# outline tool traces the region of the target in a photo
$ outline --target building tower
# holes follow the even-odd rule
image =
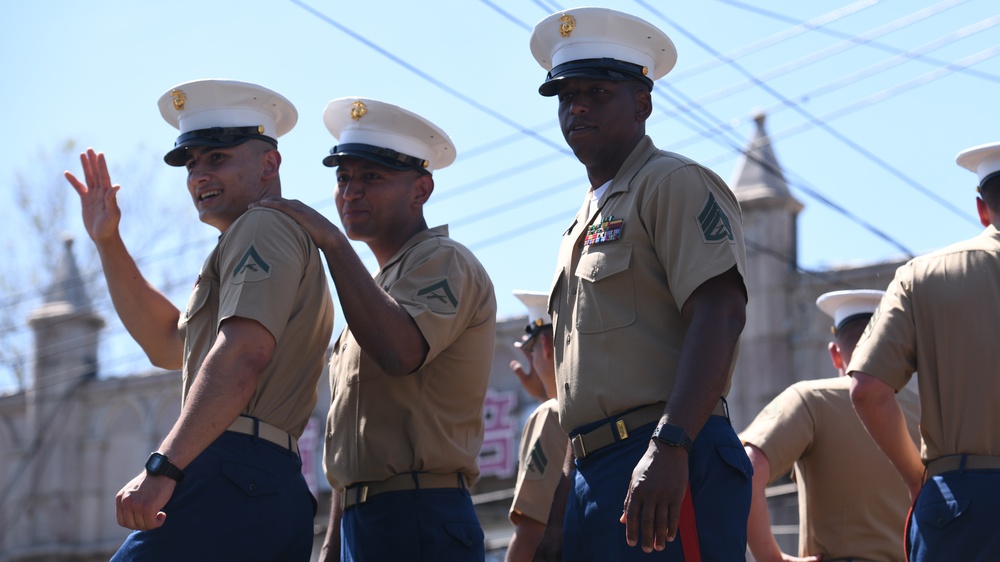
[[[50,286],[44,291],[44,303],[29,315],[29,324],[34,332],[34,355],[26,392],[26,435],[28,444],[22,461],[26,477],[22,478],[25,510],[21,516],[31,522],[25,526],[33,536],[25,537],[28,544],[41,545],[73,544],[80,539],[76,535],[80,526],[74,520],[80,515],[74,511],[82,477],[80,467],[87,428],[86,401],[80,387],[96,378],[98,367],[97,354],[100,330],[105,322],[93,309],[72,251],[72,240],[67,238]]]
[[[804,206],[791,194],[765,129],[765,114],[759,113],[754,118],[756,129],[742,159],[737,165],[730,184],[741,206],[746,247],[748,268],[746,283],[748,292],[747,322],[743,332],[741,349],[730,395],[730,409],[735,430],[741,431],[774,396],[796,380],[791,366],[792,348],[793,313],[789,296],[796,283],[797,247],[797,216]]]

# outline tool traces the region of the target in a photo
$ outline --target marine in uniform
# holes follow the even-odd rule
[[[548,74],[538,92],[558,99],[558,117],[565,140],[586,168],[590,185],[581,209],[563,236],[549,305],[554,321],[556,373],[560,423],[570,436],[576,470],[565,512],[562,554],[566,560],[605,560],[648,559],[644,552],[656,552],[655,559],[735,560],[744,557],[750,494],[750,463],[726,415],[723,397],[728,391],[745,317],[745,254],[739,206],[733,193],[715,173],[682,156],[657,149],[645,132],[645,121],[652,113],[652,82],[666,74],[676,63],[676,48],[662,31],[635,16],[601,8],[575,8],[550,15],[537,24],[531,38],[531,52]]]
[[[765,486],[792,469],[798,493],[799,513],[799,557],[794,560],[847,560],[879,562],[898,562],[904,559],[901,536],[910,502],[907,488],[893,467],[871,439],[855,413],[850,398],[851,379],[845,372],[857,341],[885,292],[877,290],[843,290],[823,294],[816,301],[817,306],[833,320],[833,340],[828,345],[831,361],[841,376],[798,382],[779,394],[740,435],[754,468],[752,505],[748,525],[748,543],[755,561],[760,562],[791,560],[779,548],[772,534],[765,495]],[[902,407],[911,439],[918,443],[919,400],[915,391],[905,386],[897,396]]]
[[[478,477],[477,457],[484,437],[483,408],[494,348],[496,303],[492,282],[481,264],[468,249],[448,237],[447,226],[428,228],[422,211],[435,186],[432,174],[455,161],[455,147],[445,132],[419,115],[380,100],[353,97],[331,100],[324,111],[324,122],[338,142],[322,163],[336,169],[335,200],[344,231],[311,208],[294,201],[268,200],[263,204],[282,210],[304,225],[326,257],[348,325],[334,344],[331,362],[332,401],[327,422],[325,468],[336,498],[322,559],[368,560],[483,560],[484,536],[467,489]],[[364,241],[378,259],[379,271],[372,278],[349,241]]]
[[[531,372],[523,375],[520,363],[512,362],[512,367],[530,393],[540,384],[543,401],[530,415],[523,429],[519,454],[518,473],[513,500],[509,512],[509,519],[516,529],[506,552],[506,562],[529,561],[533,559],[536,549],[544,533],[556,488],[559,483],[568,446],[568,437],[558,422],[558,403],[556,399],[552,321],[547,309],[548,294],[539,292],[515,291],[515,296],[527,307],[529,320],[523,339],[515,344],[529,361]]]
[[[104,157],[91,150],[81,156],[86,182],[65,174],[81,198],[85,226],[99,251],[113,301],[121,320],[157,367],[183,370],[183,411],[171,431],[146,462],[145,470],[116,495],[118,523],[134,530],[112,560],[310,560],[316,504],[302,476],[297,444],[317,400],[317,386],[332,329],[333,308],[320,255],[308,234],[289,217],[270,209],[246,207],[263,197],[281,195],[277,138],[291,129],[298,115],[288,99],[259,85],[227,80],[199,80],[172,87],[158,100],[162,117],[182,133],[164,159],[168,165],[188,168],[187,185],[201,220],[222,232],[214,249],[204,263],[185,311],[178,310],[143,278],[118,234],[117,186],[111,186]]]
[[[856,411],[873,438],[903,477],[915,502],[907,522],[906,547],[909,561],[963,560],[976,561],[1000,560],[1000,535],[994,529],[1000,513],[1000,384],[1000,348],[995,340],[1000,328],[1000,233],[996,228],[1000,218],[1000,142],[971,148],[957,155],[957,164],[978,174],[977,211],[985,230],[975,237],[911,260],[899,268],[871,322],[861,337],[848,369],[854,379],[851,394]],[[920,391],[920,451],[907,439],[896,395],[916,372]]]

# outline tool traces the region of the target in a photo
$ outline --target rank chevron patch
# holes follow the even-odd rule
[[[452,307],[458,307],[458,302],[448,283],[447,278],[441,281],[419,290],[416,296],[421,297],[430,304],[441,304],[450,303]]]
[[[548,460],[541,446],[541,440],[539,439],[535,441],[529,455],[528,468],[529,472],[533,472],[539,475],[543,475],[548,464]]]
[[[697,218],[699,223],[704,241],[708,243],[714,243],[726,240],[733,241],[734,237],[731,225],[729,219],[720,206],[712,193],[709,193],[708,198],[705,203]]]
[[[255,247],[251,244],[242,257],[233,271],[232,278],[232,283],[237,284],[248,282],[258,281],[266,279],[270,276],[271,266],[260,256]]]

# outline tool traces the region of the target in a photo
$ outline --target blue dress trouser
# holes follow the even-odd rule
[[[301,461],[296,454],[262,439],[232,432],[225,432],[185,469],[185,478],[176,487],[173,495],[163,509],[168,517],[159,529],[133,532],[113,557],[112,562],[139,561],[143,562],[212,561],[230,560],[249,561],[309,561],[311,554],[316,503],[301,473]]]
[[[656,423],[632,430],[627,438],[576,461],[575,477],[570,489],[565,516],[563,536],[563,560],[609,562],[639,560],[656,560],[683,561],[681,533],[660,552],[644,553],[641,548],[641,532],[637,546],[629,547],[626,541],[625,526],[620,521],[633,470],[646,451]],[[739,440],[727,418],[720,416],[711,416],[694,443],[689,458],[689,478],[702,559],[707,562],[729,562],[745,559],[748,515],[750,507],[752,467]]]
[[[461,488],[445,488],[388,492],[380,494],[344,511],[341,526],[341,559],[345,562],[418,561],[481,562],[485,559],[484,534],[475,511],[468,490]]]
[[[958,470],[937,475],[928,480],[921,490],[914,505],[909,523],[909,561],[914,562],[934,562],[950,560],[966,562],[994,562],[1000,559],[1000,534],[996,529],[1000,516],[1000,470]]]

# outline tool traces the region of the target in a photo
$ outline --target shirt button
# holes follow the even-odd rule
[[[250,483],[249,487],[249,491],[251,492],[255,492],[257,488],[256,484],[254,483]]]

